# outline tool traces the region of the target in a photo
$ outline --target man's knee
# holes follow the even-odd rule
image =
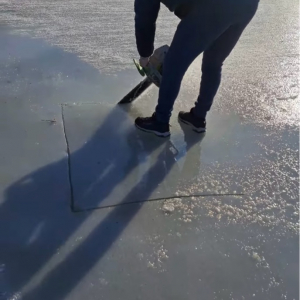
[[[222,68],[223,64],[223,62],[219,62],[218,60],[210,59],[206,59],[204,58],[202,62],[202,73],[221,73]]]

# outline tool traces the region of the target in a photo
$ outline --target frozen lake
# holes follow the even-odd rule
[[[297,1],[262,0],[258,12],[224,66],[223,81],[208,120],[208,133],[204,136],[195,136],[177,123],[176,115],[180,109],[189,109],[197,95],[201,70],[201,57],[197,59],[186,73],[171,122],[172,135],[169,141],[161,141],[136,131],[132,125],[136,116],[149,114],[154,109],[158,90],[153,86],[132,105],[121,107],[114,105],[141,80],[132,63],[132,58],[137,57],[134,34],[133,1],[69,0],[0,0],[0,296],[0,300],[154,299],[253,300],[299,299],[299,204],[299,138],[298,134],[299,116],[299,14]],[[156,46],[170,43],[179,20],[163,8],[159,17]]]

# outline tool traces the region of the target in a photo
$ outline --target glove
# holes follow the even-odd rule
[[[139,61],[140,65],[144,68],[148,66],[150,57],[140,57]]]

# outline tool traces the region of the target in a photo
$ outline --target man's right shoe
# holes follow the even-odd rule
[[[190,112],[179,112],[178,117],[179,121],[180,121],[192,127],[194,131],[195,131],[198,133],[202,133],[206,131],[206,120],[203,118],[196,117],[193,113],[193,112],[192,108]]]
[[[156,118],[155,112],[151,117],[139,117],[135,120],[135,124],[137,128],[141,130],[149,133],[153,133],[158,136],[161,137],[166,137],[170,136],[170,127],[168,123],[165,123],[159,122]]]

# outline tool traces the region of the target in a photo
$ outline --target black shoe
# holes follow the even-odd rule
[[[139,117],[135,120],[135,124],[137,128],[141,130],[146,132],[153,133],[158,136],[161,137],[166,137],[170,136],[170,131],[169,127],[170,127],[168,123],[163,123],[156,120],[155,113],[150,117],[144,117],[146,118]]]
[[[178,118],[179,120],[180,121],[186,124],[191,126],[195,132],[196,131],[198,133],[202,133],[206,131],[206,122],[204,118],[200,118],[195,116],[193,113],[192,108],[190,112],[179,112]]]

